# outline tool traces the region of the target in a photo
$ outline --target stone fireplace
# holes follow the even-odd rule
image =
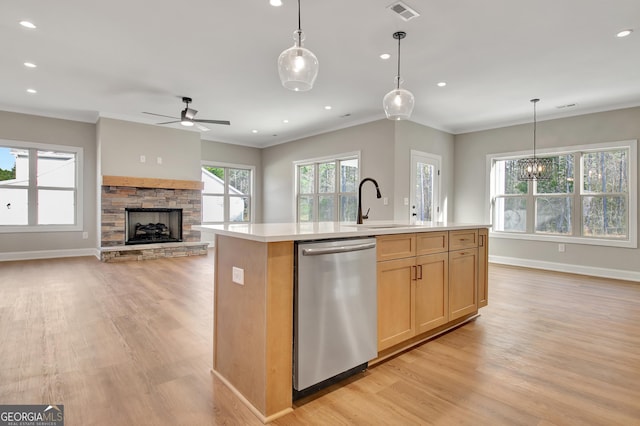
[[[101,195],[101,257],[102,261],[137,260],[206,254],[208,244],[200,242],[200,232],[192,228],[201,224],[202,181],[185,181],[112,176],[103,176]],[[140,225],[136,231],[136,224]]]

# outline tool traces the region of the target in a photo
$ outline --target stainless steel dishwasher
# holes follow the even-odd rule
[[[349,375],[367,368],[367,362],[377,356],[377,314],[376,241],[373,237],[355,239],[298,243],[296,253],[296,279],[294,316],[294,397],[301,397]]]

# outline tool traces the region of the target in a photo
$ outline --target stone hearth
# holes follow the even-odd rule
[[[208,244],[200,242],[200,232],[192,227],[201,224],[201,207],[202,203],[201,188],[202,183],[198,181],[184,181],[108,176],[104,176],[101,192],[101,257],[102,261],[127,260],[139,260],[152,258],[181,256],[206,254]],[[125,246],[125,208],[171,208],[182,209],[182,243],[173,243],[151,244],[146,247],[138,247]]]

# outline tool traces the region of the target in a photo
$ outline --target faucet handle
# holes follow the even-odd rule
[[[367,211],[362,217],[362,219],[368,219],[368,215],[370,211],[370,209],[369,207]]]

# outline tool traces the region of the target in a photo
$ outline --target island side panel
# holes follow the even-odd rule
[[[293,295],[294,245],[293,241],[268,243],[267,284],[267,349],[266,406],[268,415],[284,414],[283,410],[292,409],[292,367],[293,345]]]
[[[260,412],[264,414],[266,410],[265,388],[266,356],[266,302],[265,293],[267,254],[267,244],[258,242],[224,236],[216,236],[216,249],[217,269],[215,273],[214,336],[214,370],[222,376]],[[244,285],[235,284],[232,280],[232,267],[244,269]]]
[[[263,420],[291,411],[292,331],[293,285],[293,242],[266,243],[225,236],[216,235],[216,257],[214,315],[214,370],[228,381],[262,416]],[[244,270],[244,286],[232,282],[232,270],[234,266]]]

